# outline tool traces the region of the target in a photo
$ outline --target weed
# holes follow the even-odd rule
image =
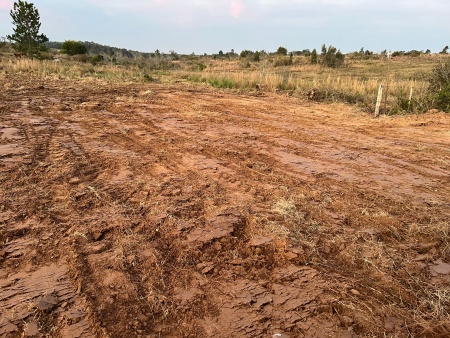
[[[152,77],[152,75],[145,73],[143,77],[146,82],[156,82],[156,79]]]
[[[226,88],[231,89],[235,87],[235,84],[233,80],[225,78],[211,78],[207,80],[207,83],[214,87],[219,88]]]
[[[430,84],[429,86],[429,90],[431,94],[434,98],[434,103],[435,107],[444,111],[450,112],[450,62],[445,63],[441,63],[433,69],[432,74],[429,80]]]

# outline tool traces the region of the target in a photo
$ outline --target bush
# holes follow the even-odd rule
[[[413,57],[417,57],[421,55],[422,53],[420,51],[414,50],[412,50],[406,53],[406,55]]]
[[[211,78],[207,80],[207,83],[214,87],[219,88],[226,88],[231,89],[235,87],[235,83],[231,79],[221,78]]]
[[[81,55],[75,55],[74,54],[73,59],[78,62],[87,63],[89,60],[88,56],[83,54],[79,54]]]
[[[311,64],[317,64],[318,62],[318,57],[316,49],[313,49],[312,53],[311,54]]]
[[[391,56],[393,57],[397,57],[405,55],[405,52],[403,51],[394,51]]]
[[[147,73],[145,73],[143,77],[144,79],[144,81],[149,82],[157,82],[157,80],[151,75]]]
[[[335,48],[335,47],[330,45],[327,50],[324,44],[322,47],[322,64],[328,67],[335,68],[343,66],[345,55],[340,52],[341,51]]]
[[[61,53],[67,54],[72,56],[75,55],[87,54],[87,50],[86,46],[82,43],[78,41],[68,40],[67,40],[62,44],[62,48]]]
[[[285,47],[281,47],[281,45],[277,50],[276,54],[281,55],[287,55],[287,51],[288,52],[286,48]]]
[[[445,86],[437,93],[436,100],[436,107],[441,110],[446,112],[450,112],[450,84],[449,84]]]
[[[445,63],[441,63],[433,69],[432,74],[429,80],[429,91],[433,98],[433,102],[435,107],[446,112],[450,112],[450,62]]]
[[[288,66],[292,65],[293,61],[291,57],[282,57],[284,58],[280,58],[275,61],[274,66],[277,67],[284,66]]]
[[[204,64],[198,61],[190,61],[189,63],[188,61],[189,69],[192,71],[202,71],[208,67]]]
[[[98,54],[98,55],[91,57],[90,62],[94,65],[95,65],[103,61],[104,61],[104,59],[103,55]]]
[[[249,50],[243,50],[242,52],[241,50],[240,56],[241,58],[245,58],[254,54],[255,53]]]

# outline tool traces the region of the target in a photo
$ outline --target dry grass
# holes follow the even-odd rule
[[[51,60],[42,60],[20,59],[18,60],[9,60],[3,63],[5,71],[8,73],[29,74],[42,78],[65,78],[69,79],[92,78],[102,79],[113,82],[121,82],[125,81],[142,82],[146,82],[146,73],[137,67],[130,66],[126,67],[117,65],[112,65],[108,64],[95,66],[90,64],[71,61],[56,62]]]
[[[217,87],[250,90],[277,91],[287,91],[296,96],[306,97],[308,93],[315,92],[314,100],[324,101],[356,103],[369,110],[373,110],[379,85],[383,84],[385,88],[389,87],[384,107],[391,113],[399,113],[404,111],[415,112],[421,112],[429,109],[428,88],[428,78],[434,66],[442,60],[435,56],[423,56],[418,58],[404,57],[390,61],[386,59],[360,60],[349,60],[344,68],[334,69],[309,64],[307,58],[297,56],[291,66],[279,67],[274,67],[271,59],[243,66],[241,60],[235,61],[227,61],[217,60],[209,62],[207,68],[202,72],[194,72],[182,69],[174,74],[178,78],[194,82],[205,82]],[[409,102],[409,94],[412,87],[414,96]]]
[[[196,62],[207,67],[203,70],[193,70],[192,60],[173,63],[173,67],[163,71],[154,69],[154,61],[141,61],[133,65],[121,65],[107,64],[95,65],[67,60],[56,62],[51,60],[3,59],[2,67],[6,73],[30,73],[39,77],[78,78],[95,78],[115,82],[131,81],[136,82],[164,82],[183,81],[205,83],[215,87],[245,90],[278,91],[286,91],[293,95],[305,97],[314,90],[314,100],[358,104],[369,111],[373,110],[379,85],[389,83],[389,93],[386,108],[391,113],[399,113],[404,111],[419,112],[429,110],[427,91],[429,75],[433,67],[442,60],[435,56],[423,56],[415,58],[406,57],[389,60],[383,58],[367,60],[351,59],[347,60],[345,67],[337,69],[328,68],[309,64],[309,59],[304,57],[295,57],[292,66],[274,67],[275,57],[268,57],[260,62],[252,62],[249,67],[242,59],[228,60],[216,60],[203,58]],[[413,99],[409,103],[409,92],[413,87]]]

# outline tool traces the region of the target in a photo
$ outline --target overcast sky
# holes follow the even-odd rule
[[[52,41],[78,40],[88,41],[145,52],[160,51],[167,52],[173,50],[179,53],[216,53],[220,50],[226,52],[232,49],[239,53],[242,49],[274,51],[281,45],[289,50],[320,49],[322,44],[333,45],[345,52],[351,52],[363,48],[378,52],[385,50],[429,50],[437,53],[450,43],[450,0],[179,0],[70,0],[30,0],[38,9],[41,16],[41,31]],[[0,0],[0,36],[11,34],[13,28],[9,14],[15,0]]]

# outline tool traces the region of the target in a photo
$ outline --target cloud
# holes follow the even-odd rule
[[[450,22],[447,17],[450,10],[450,0],[182,0],[84,0],[72,1],[50,0],[32,0],[42,15],[43,31],[52,39],[62,40],[69,38],[106,42],[111,45],[121,45],[139,50],[148,49],[183,49],[187,52],[233,48],[273,50],[282,45],[288,48],[319,47],[323,43],[331,43],[345,51],[359,49],[362,45],[373,50],[384,49],[390,40],[393,48],[438,48],[442,51],[442,46],[449,44]],[[0,0],[0,36],[7,34],[10,30],[9,10],[13,7],[14,0]]]
[[[0,10],[9,10],[13,8],[13,2],[15,1],[11,0],[0,0]]]
[[[231,4],[231,15],[235,18],[239,18],[243,15],[244,9],[244,4],[239,0],[233,0]]]
[[[251,0],[217,0],[213,1],[207,0],[186,0],[182,2],[173,0],[152,0],[148,1],[136,0],[121,1],[113,0],[88,0],[88,2],[97,7],[106,14],[114,16],[119,16],[126,13],[157,22],[167,23],[201,25],[205,23],[222,23],[227,20],[241,18],[244,14],[246,8],[245,1],[253,5],[259,1]]]

